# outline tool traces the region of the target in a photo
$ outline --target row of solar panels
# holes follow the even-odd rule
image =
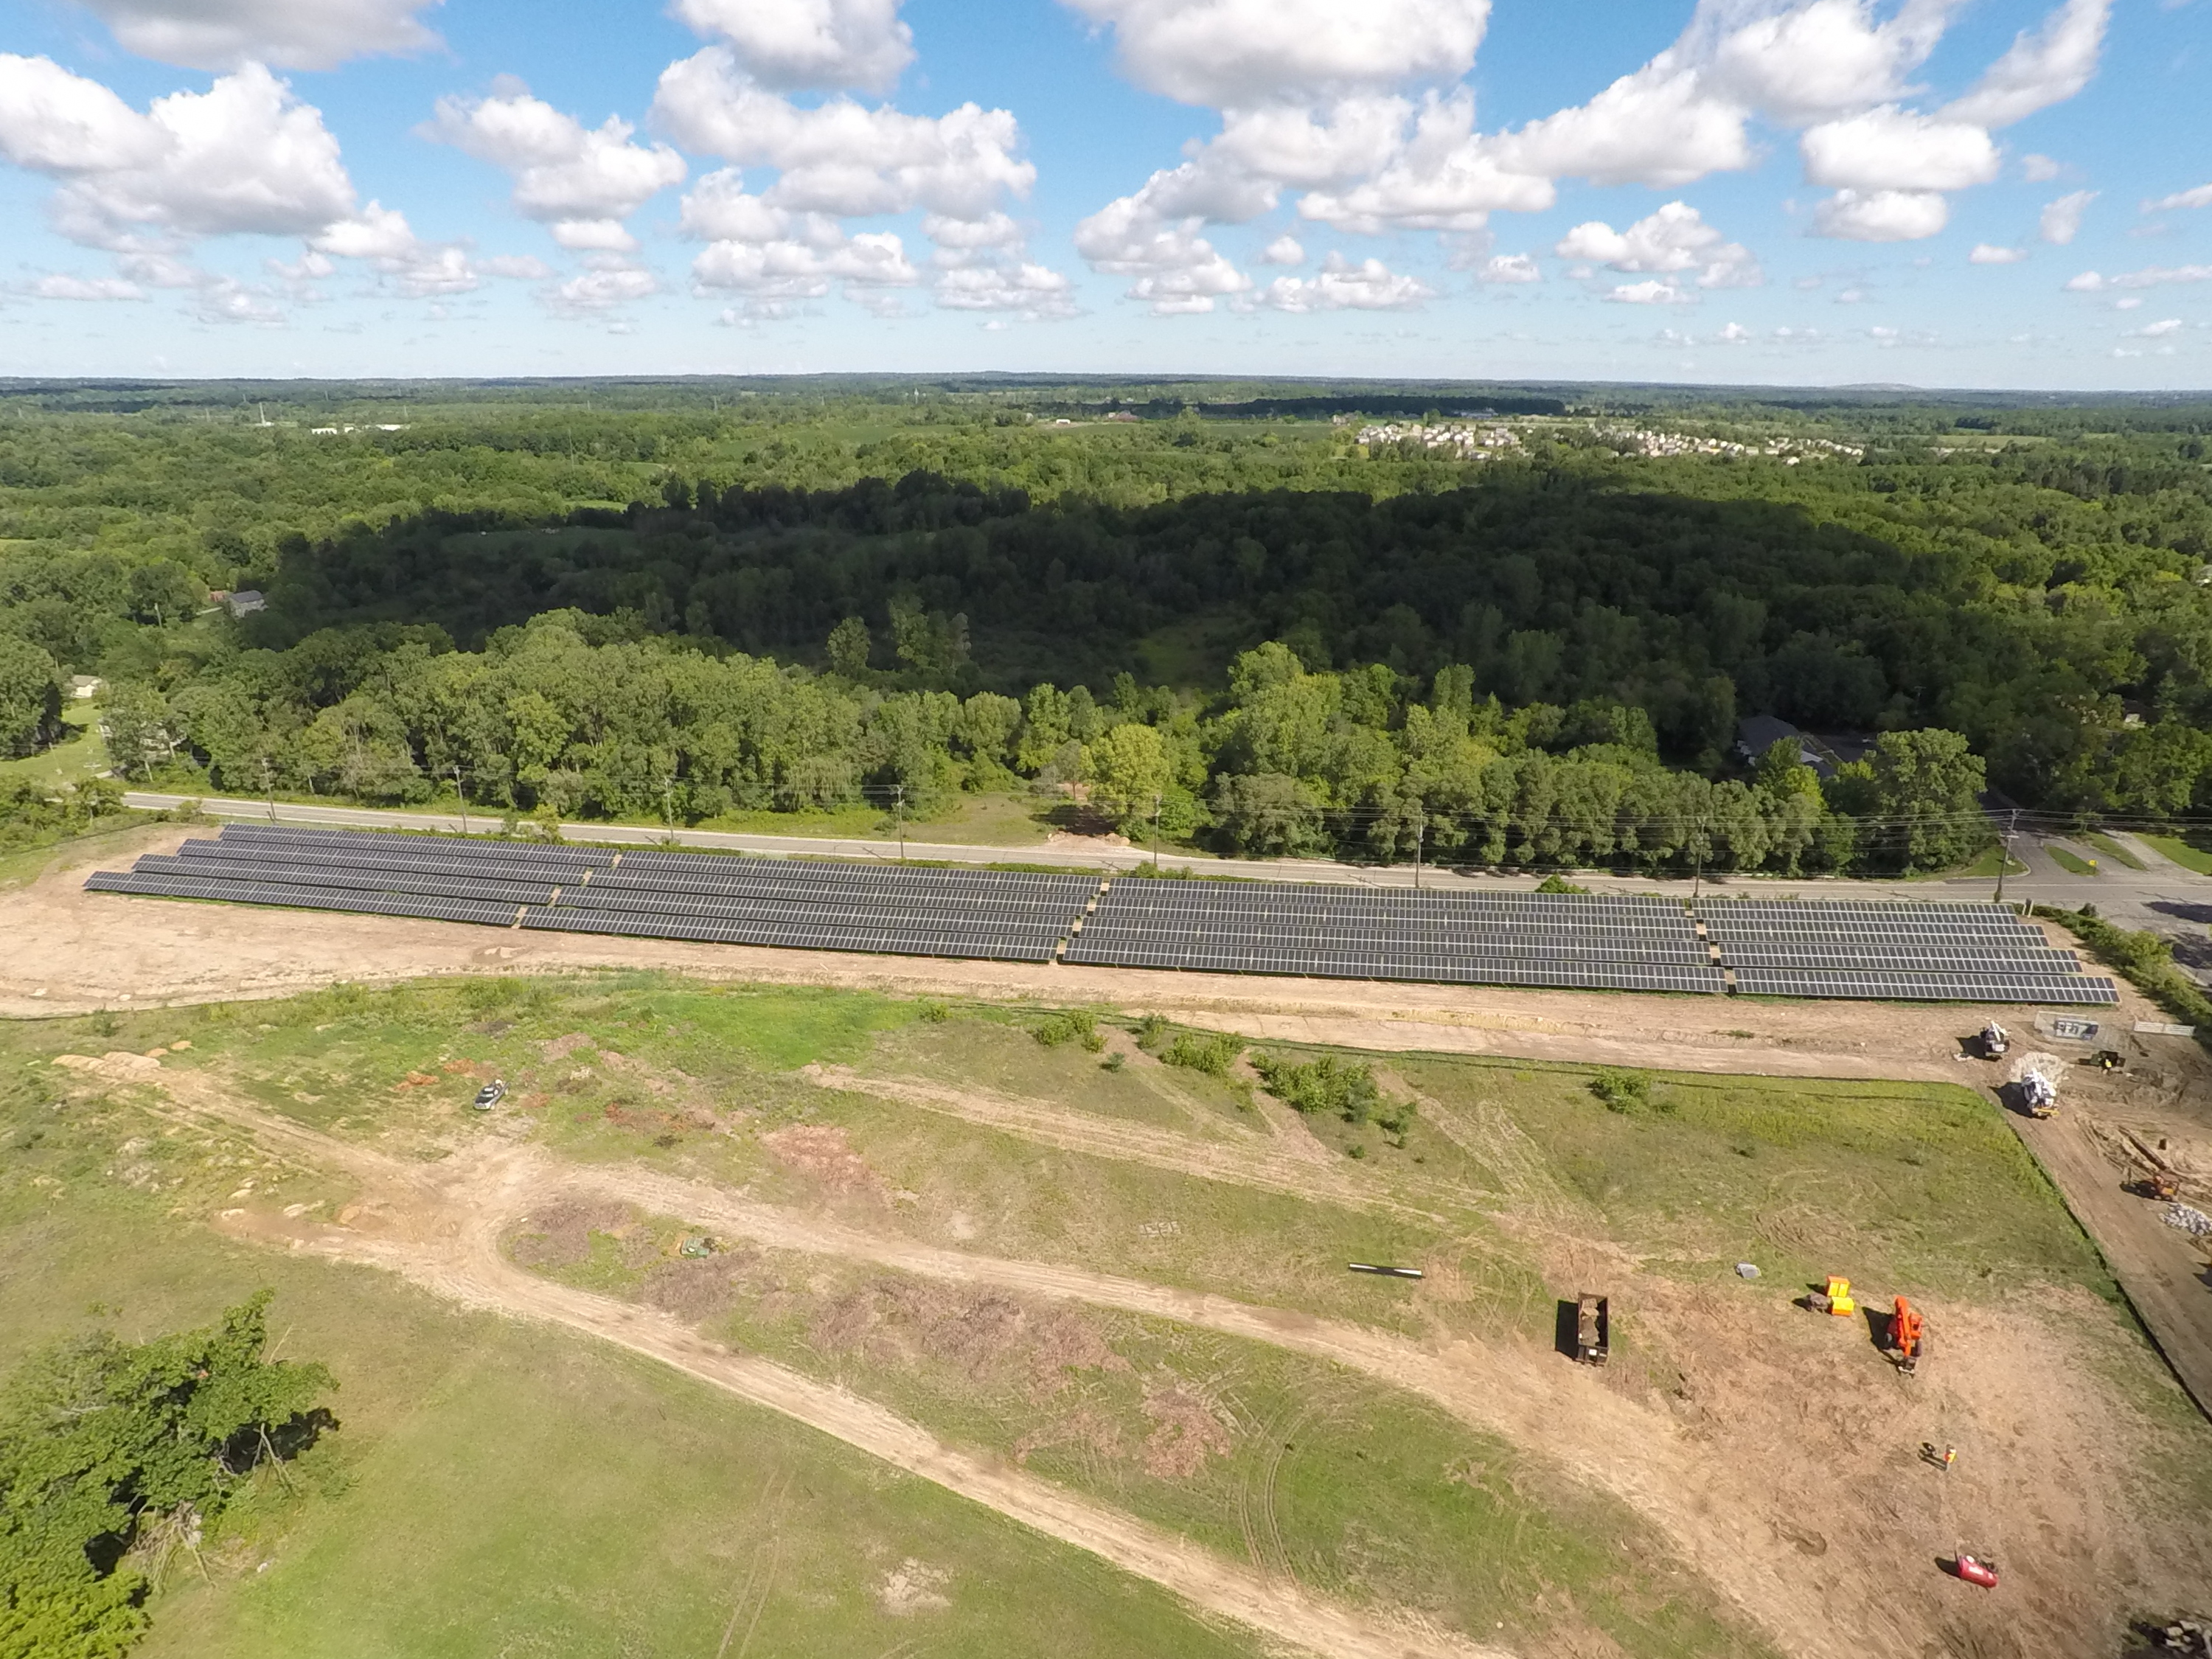
[[[1595,963],[1577,956],[1503,957],[1395,951],[1386,949],[1322,950],[1267,945],[1179,945],[1169,940],[1093,942],[1089,929],[1071,942],[1062,958],[1069,963],[1287,975],[1474,984],[1529,988],[1719,994],[1726,988],[1722,973],[1711,966]]]
[[[1047,962],[1066,939],[1066,961],[1113,965],[1457,982],[1714,993],[1725,981],[1680,902],[1658,897],[1443,894],[1250,883],[1116,881],[1103,893],[1090,877],[754,859],[232,825],[216,842],[187,842],[173,858],[147,857],[131,876],[97,875],[87,884],[99,890],[452,920],[538,929],[827,949]],[[1753,994],[2081,1003],[2117,1000],[2110,981],[2081,976],[2075,959],[1995,906],[1834,905],[1800,902],[1723,901],[1705,909],[1740,990]]]

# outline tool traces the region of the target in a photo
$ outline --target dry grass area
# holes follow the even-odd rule
[[[2118,1651],[2130,1618],[2173,1613],[2212,1579],[2212,1437],[2130,1320],[2101,1262],[1959,1054],[1972,1012],[1534,994],[910,962],[511,936],[368,918],[299,919],[84,896],[57,875],[0,902],[26,929],[0,996],[108,1010],[11,1031],[21,1060],[73,1052],[81,1091],[121,1090],[157,1123],[225,1126],[222,1193],[155,1135],[118,1136],[94,1176],[293,1255],[384,1265],[441,1296],[563,1325],[781,1410],[1254,1627],[1330,1651],[1690,1656],[1732,1653],[2010,1659]],[[1365,1049],[1390,1131],[1275,1098],[1245,1057],[1220,1076],[1164,1060],[1171,1044],[1133,1040],[1140,1014],[1245,1036],[1285,1060]],[[2131,1111],[2192,1158],[2205,1126],[2192,1051],[2159,1049],[2080,1097],[2100,1121]],[[1826,1319],[1791,1299],[1826,1271],[1851,1273],[1869,1307],[1910,1294],[1936,1333],[1930,1363],[1906,1379],[1880,1352],[1878,1322]],[[1558,1304],[1588,1288],[1614,1298],[1615,1363],[1593,1373],[1554,1351]],[[932,1557],[893,1555],[870,1582],[878,1613],[919,1617],[947,1594]],[[177,1001],[199,1000],[222,971],[261,1000],[138,1012],[96,981],[132,970]],[[1938,1565],[1962,1547],[1996,1556],[2007,1582],[1992,1597]],[[1637,1103],[1600,1099],[1591,1062],[1656,1068]],[[1351,1276],[1352,1260],[1420,1265],[1417,1284]],[[1091,1006],[1096,1041],[1071,1036],[1049,1008]],[[499,1111],[473,1114],[468,1097],[493,1074],[510,1085]],[[126,953],[119,963],[58,944],[74,927]],[[1948,1474],[1918,1460],[1924,1442],[1960,1450]]]

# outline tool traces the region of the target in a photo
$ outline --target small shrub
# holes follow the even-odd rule
[[[1033,1036],[1042,1046],[1054,1048],[1074,1041],[1092,1053],[1103,1048],[1103,1037],[1097,1031],[1095,1017],[1086,1011],[1062,1011],[1048,1018],[1032,1030]]]
[[[1137,1029],[1136,1038],[1139,1047],[1149,1052],[1157,1053],[1170,1040],[1171,1033],[1169,1023],[1157,1013],[1146,1015]]]
[[[1346,1148],[1347,1156],[1355,1159],[1364,1159],[1367,1155],[1365,1146],[1356,1143]]]
[[[1110,1073],[1118,1073],[1123,1069],[1125,1062],[1125,1055],[1118,1051],[1109,1055],[1101,1063],[1102,1068]]]
[[[1328,1054],[1303,1066],[1279,1056],[1261,1054],[1253,1062],[1269,1092],[1303,1114],[1333,1112],[1349,1123],[1363,1124],[1376,1117],[1379,1110],[1395,1112],[1401,1123],[1412,1114],[1410,1104],[1401,1108],[1384,1101],[1367,1064],[1342,1061]]]
[[[926,1023],[940,1024],[946,1022],[950,1017],[950,1012],[946,1006],[939,1002],[929,1001],[923,1004],[920,1011],[919,1018]]]
[[[1593,890],[1570,882],[1556,873],[1546,877],[1534,890],[1540,894],[1588,896]]]
[[[1217,1078],[1224,1078],[1244,1048],[1241,1042],[1227,1034],[1183,1032],[1177,1034],[1161,1058],[1169,1065],[1195,1070]]]
[[[1595,1073],[1589,1085],[1591,1092],[1612,1111],[1626,1115],[1643,1115],[1655,1112],[1666,1115],[1674,1109],[1671,1103],[1653,1095],[1653,1079],[1648,1072],[1607,1067]]]

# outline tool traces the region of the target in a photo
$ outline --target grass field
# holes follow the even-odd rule
[[[2054,861],[2070,873],[2079,876],[2094,876],[2099,873],[2094,861],[2084,859],[2069,849],[2054,842],[2045,842],[2044,849]]]
[[[2142,834],[2139,838],[2173,861],[2200,874],[2212,875],[2212,848],[2197,845],[2195,840],[2169,836]]]
[[[266,1282],[287,1356],[322,1358],[339,1375],[341,1428],[211,1540],[209,1580],[178,1576],[158,1595],[149,1653],[410,1655],[740,1654],[1229,1655],[1258,1651],[1144,1584],[773,1415],[584,1339],[457,1311],[375,1273],[228,1244],[197,1220],[226,1203],[339,1205],[346,1185],[224,1134],[157,1120],[128,1091],[66,1107],[51,1055],[190,1044],[167,1058],[306,1124],[410,1158],[437,1160],[485,1135],[521,1136],[564,1159],[663,1169],[891,1237],[1218,1293],[1418,1339],[1550,1345],[1557,1297],[1575,1289],[1549,1252],[1565,1237],[1752,1318],[1844,1261],[1867,1283],[1998,1312],[2054,1294],[2118,1302],[2109,1274],[1992,1105],[1959,1086],[1658,1074],[1608,1106],[1587,1066],[1425,1055],[1365,1056],[1403,1131],[1290,1113],[1238,1068],[1224,1077],[1165,1064],[1103,1013],[1094,1048],[1037,1010],[939,1005],[860,993],[702,986],[666,975],[611,972],[556,980],[455,981],[0,1026],[0,1361],[100,1321],[137,1336],[194,1323]],[[842,1261],[743,1246],[701,1262],[671,1255],[686,1222],[617,1209],[518,1228],[515,1260],[602,1294],[648,1300],[733,1343],[883,1401],[957,1445],[1004,1460],[1347,1603],[1414,1607],[1443,1626],[1533,1653],[1680,1657],[1768,1651],[1632,1512],[1413,1397],[1310,1358],[1152,1317],[1023,1299]],[[1188,1170],[1067,1146],[899,1094],[902,1087],[1048,1108],[1086,1134],[1192,1148]],[[1674,1388],[1667,1332],[1628,1322],[1610,1382],[1637,1396]],[[2154,1358],[2124,1337],[2103,1352],[2118,1398],[2150,1401]],[[1237,1177],[1289,1139],[1315,1189],[1272,1190]],[[1422,1264],[1417,1287],[1346,1274],[1352,1259]],[[467,1101],[494,1074],[511,1093],[489,1119]],[[2195,1491],[2205,1461],[2179,1457],[2161,1477]]]
[[[2132,870],[2142,871],[2148,868],[2144,860],[2112,836],[2094,830],[2083,832],[2079,838],[2100,854]]]
[[[263,1284],[277,1290],[270,1322],[287,1356],[321,1358],[339,1377],[338,1430],[299,1461],[293,1492],[269,1481],[207,1543],[208,1579],[179,1572],[155,1598],[148,1656],[342,1656],[714,1653],[735,1616],[753,1655],[880,1655],[915,1641],[984,1655],[1177,1653],[1229,1659],[1259,1649],[1191,1618],[1167,1595],[800,1427],[640,1359],[575,1338],[454,1310],[378,1273],[236,1247],[168,1212],[179,1199],[222,1192],[242,1168],[169,1158],[186,1185],[152,1194],[113,1180],[114,1148],[161,1132],[127,1105],[56,1113],[20,1066],[11,1066],[0,1173],[0,1365],[46,1341],[103,1325],[135,1338],[199,1323]],[[908,1561],[922,1603],[902,1613],[885,1603]]]
[[[72,701],[64,704],[62,716],[70,733],[50,747],[27,757],[0,760],[0,777],[26,778],[52,785],[74,783],[106,770],[107,755],[97,731],[97,710],[89,703]]]

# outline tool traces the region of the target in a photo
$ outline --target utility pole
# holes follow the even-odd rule
[[[1156,792],[1152,839],[1153,866],[1156,876],[1159,870],[1159,842],[1163,796],[1159,792]]]
[[[906,860],[906,848],[903,827],[903,804],[904,785],[896,785],[896,807],[899,847],[899,860],[902,865]]]
[[[277,822],[273,802],[273,773],[270,762],[266,756],[262,756],[259,762],[264,787],[264,797],[267,803],[269,821],[273,826]]]
[[[461,821],[462,832],[465,836],[469,832],[465,794],[463,787],[461,769],[457,762],[453,769],[456,788],[457,801]]]
[[[662,781],[663,789],[665,838],[668,844],[674,844],[675,839],[672,819],[672,787],[676,778],[672,775],[664,777]]]
[[[1416,840],[1413,878],[1413,884],[1416,890],[1419,890],[1421,886],[1421,868],[1425,829],[1425,817],[1417,807],[1415,816]]]
[[[2005,878],[2011,858],[2010,849],[2017,830],[2019,809],[2014,808],[2011,812],[2002,843],[1994,902],[2000,904],[2003,902]]]

